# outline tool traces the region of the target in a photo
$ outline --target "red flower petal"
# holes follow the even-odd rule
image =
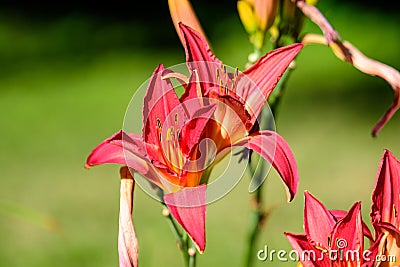
[[[197,32],[191,28],[187,26],[182,23],[179,24],[181,30],[182,36],[184,40],[184,44],[186,56],[186,60],[188,67],[191,71],[197,71],[198,79],[202,84],[207,84],[213,86],[218,86],[219,82],[216,75],[217,69],[222,73],[222,68],[221,70],[222,63],[211,51],[208,44],[204,38]],[[201,90],[206,90],[203,86]]]
[[[86,168],[90,168],[92,166],[109,163],[125,165],[128,165],[126,157],[124,153],[123,140],[124,140],[126,148],[132,156],[141,158],[142,161],[147,161],[147,158],[143,142],[141,136],[133,134],[127,134],[121,130],[111,136],[102,142],[93,150],[89,156],[85,165]],[[147,164],[142,164],[145,162],[141,162],[136,166],[129,166],[142,173],[148,169]]]
[[[273,167],[277,170],[283,181],[286,186],[287,192],[287,198],[290,202],[294,197],[297,191],[299,178],[297,166],[292,152],[285,140],[278,134],[272,131],[265,130],[253,134],[245,138],[234,144],[234,146],[244,146],[258,153],[266,160],[271,163]]]
[[[172,215],[177,221],[186,231],[198,247],[199,251],[203,252],[205,248],[205,228],[206,206],[206,185],[201,185],[196,187],[185,188],[177,192],[164,195],[164,200]]]
[[[272,51],[263,56],[256,63],[239,75],[238,79],[238,83],[236,87],[236,94],[246,100],[246,104],[251,110],[248,111],[252,113],[252,123],[254,124],[266,101],[289,65],[302,48],[303,44],[293,44]]]
[[[169,188],[172,186],[164,179],[162,179],[155,169],[154,165],[150,163],[149,159],[147,157],[143,142],[140,135],[128,134],[122,131],[119,131],[98,145],[90,154],[85,165],[86,169],[92,166],[104,164],[118,164],[125,165],[140,173],[154,183],[164,188]]]
[[[164,69],[163,65],[159,65],[152,74],[144,99],[143,106],[143,126],[142,130],[143,134],[143,140],[148,143],[153,144],[161,148],[161,141],[166,138],[162,133],[162,128],[167,128],[171,126],[176,126],[179,130],[187,119],[187,115],[179,100],[169,79],[163,79],[163,74],[169,71]],[[158,154],[149,154],[149,158],[161,161]],[[160,154],[163,155],[162,151]]]
[[[181,142],[182,146],[182,151],[187,155],[191,155],[193,149],[199,142],[204,133],[205,128],[207,124],[212,117],[216,107],[215,105],[208,105],[210,106],[203,107],[195,111],[191,119],[186,122],[182,129],[182,138],[183,142]]]
[[[336,221],[338,221],[344,218],[348,213],[347,211],[341,210],[329,210],[329,211],[334,217]],[[363,232],[364,236],[368,238],[371,242],[374,240],[373,236],[370,230],[367,225],[366,225],[364,221],[362,222],[363,228]]]
[[[221,61],[215,57],[210,48],[207,42],[198,32],[194,30],[190,27],[182,23],[178,23],[181,31],[181,34],[184,40],[184,44],[186,55],[186,61],[188,62],[199,61],[221,63]]]
[[[331,248],[335,250],[354,251],[358,251],[361,262],[364,248],[364,240],[362,223],[361,210],[361,203],[357,202],[352,206],[347,215],[336,224],[332,232],[331,239]],[[345,260],[351,261],[350,258]],[[341,240],[342,242],[338,242]]]
[[[288,238],[289,242],[294,250],[297,251],[299,258],[301,262],[304,267],[325,267],[330,265],[329,257],[326,255],[322,255],[325,251],[316,249],[310,242],[307,236],[303,234],[299,234],[285,233],[286,237]]]
[[[310,238],[312,242],[315,242],[315,245],[326,248],[330,247],[328,239],[335,225],[336,221],[332,215],[321,202],[308,192],[305,192],[304,222],[304,226],[306,235]]]
[[[385,150],[384,154],[379,166],[375,188],[372,197],[372,209],[371,215],[373,222],[377,223],[384,222],[392,224],[398,229],[400,229],[400,163],[389,150]]]

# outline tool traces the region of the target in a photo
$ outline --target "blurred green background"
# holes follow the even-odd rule
[[[125,7],[122,1],[98,7],[87,4],[65,4],[60,7],[42,3],[0,4],[0,149],[0,266],[118,266],[117,246],[119,186],[118,166],[102,166],[88,171],[83,168],[86,157],[98,143],[122,127],[124,112],[134,92],[150,75],[157,64],[173,65],[184,61],[184,54],[169,17],[167,1],[158,1],[159,9],[153,9],[150,3],[142,7],[132,3]],[[299,192],[292,204],[285,203],[285,192],[279,177],[272,171],[267,181],[266,199],[273,212],[260,236],[257,247],[261,249],[266,245],[275,250],[291,248],[282,232],[302,232],[303,190],[309,190],[331,209],[347,209],[356,201],[363,201],[363,217],[369,222],[370,198],[379,162],[385,147],[400,158],[400,117],[397,113],[375,140],[370,135],[371,129],[392,101],[392,89],[383,80],[365,75],[337,59],[327,47],[307,46],[300,54],[277,119],[277,130],[290,144],[295,154],[300,174]],[[368,55],[399,69],[400,50],[399,17],[390,4],[383,8],[374,5],[321,1],[320,8],[341,34]],[[198,266],[242,266],[249,208],[248,180],[243,179],[237,187],[223,199],[209,206],[207,213],[207,250],[198,260]],[[183,266],[171,232],[161,215],[160,204],[149,197],[138,188],[135,192],[134,220],[139,241],[141,266]],[[194,3],[217,56],[229,65],[243,67],[252,48],[236,14],[235,1],[214,5],[209,1]],[[291,262],[259,262],[256,266],[296,266]],[[312,23],[306,22],[307,31],[320,32]]]

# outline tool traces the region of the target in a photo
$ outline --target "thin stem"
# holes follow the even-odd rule
[[[260,184],[251,197],[252,207],[248,229],[247,246],[244,262],[244,267],[252,267],[255,256],[255,246],[259,232],[261,228],[265,212],[263,211],[262,198],[262,192],[263,184]],[[250,179],[257,179],[261,180],[264,167],[264,161],[257,155],[250,153],[249,158],[248,170],[250,174]],[[254,63],[259,59],[261,55],[261,51],[254,45],[254,51],[249,57],[249,61],[247,65],[250,65]],[[265,126],[261,123],[266,123],[266,119],[261,115],[260,127]]]
[[[187,266],[191,267],[195,267],[196,265],[196,254],[193,256],[189,256],[189,265]]]
[[[196,252],[196,248],[194,242],[190,241],[191,245],[190,243],[190,248],[188,249],[189,261],[189,265],[187,266],[191,267],[195,267],[196,265],[196,257],[197,253]]]
[[[185,263],[186,266],[191,266],[190,263],[190,257],[188,253],[188,239],[187,234],[184,230],[182,234],[180,230],[179,231],[179,227],[171,215],[169,211],[169,210],[165,204],[162,204],[163,209],[162,213],[165,218],[167,219],[167,222],[171,229],[176,239],[177,244],[178,248],[182,251],[183,259]]]
[[[254,260],[256,258],[255,247],[259,233],[262,228],[267,214],[264,209],[263,189],[264,184],[262,183],[255,191],[251,201],[252,201],[253,206],[251,211],[251,215],[248,233],[248,243],[244,265],[245,267],[249,267],[253,266]],[[284,94],[287,80],[291,73],[293,69],[289,67],[289,69],[286,73],[282,78],[278,89],[278,94],[276,94],[274,100],[271,104],[271,111],[275,118],[277,114],[277,109],[281,100],[281,99]],[[251,172],[252,179],[262,179],[264,163],[264,161],[260,161],[261,166],[256,170],[253,165],[255,161],[257,165],[258,160],[253,160],[248,167],[250,174]],[[263,115],[261,123],[268,123],[264,120],[266,119]]]
[[[252,266],[256,256],[255,251],[255,246],[257,242],[257,238],[262,227],[264,221],[265,215],[263,204],[263,184],[261,184],[255,191],[251,198],[251,205],[252,203],[250,218],[250,222],[248,228],[247,247],[245,259],[243,266],[248,267]],[[252,179],[262,179],[262,177],[264,166],[264,162],[262,159],[260,162],[260,157],[254,155],[253,159],[248,166],[249,171]],[[260,164],[256,170],[253,165]]]
[[[263,188],[263,183],[256,190],[252,196],[251,203],[252,201],[252,208],[250,216],[250,221],[248,230],[247,245],[245,260],[243,266],[250,267],[253,265],[256,256],[255,247],[260,230],[261,230],[266,217],[266,213],[264,209]],[[273,90],[277,92],[270,104],[271,110],[274,117],[276,117],[278,107],[282,97],[284,95],[287,81],[293,68],[289,67],[289,70],[285,73],[277,87]],[[259,162],[260,157],[253,157],[253,160],[250,160],[248,167],[251,179],[262,179],[264,165],[264,161]],[[261,116],[260,127],[262,129],[267,127],[269,119],[264,112]],[[279,34],[274,44],[274,48],[279,48],[280,46],[282,34]],[[256,164],[262,164],[257,169],[255,168]]]

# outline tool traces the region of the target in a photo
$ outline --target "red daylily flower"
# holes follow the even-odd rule
[[[324,267],[328,266],[339,267],[347,267],[372,266],[372,263],[377,253],[377,248],[379,241],[375,241],[366,254],[364,251],[364,236],[371,237],[369,230],[363,223],[361,215],[361,202],[355,203],[347,213],[344,211],[330,211],[326,209],[324,205],[308,192],[305,192],[304,224],[305,234],[299,234],[285,233],[291,245],[298,253],[302,266],[307,267]]]
[[[214,164],[236,146],[247,147],[257,152],[273,165],[281,176],[287,188],[289,200],[292,200],[297,190],[298,180],[297,168],[292,152],[284,139],[272,131],[255,131],[257,117],[271,92],[287,67],[302,46],[294,45],[271,52],[243,73],[230,74],[218,59],[211,53],[205,40],[198,33],[180,23],[186,45],[188,65],[191,75],[189,79],[180,74],[174,73],[160,65],[154,72],[149,83],[143,105],[143,125],[142,136],[120,131],[103,142],[93,150],[87,161],[86,167],[107,163],[123,164],[138,172],[165,191],[164,200],[174,217],[188,233],[197,245],[200,252],[204,251],[205,241],[206,189],[207,177],[203,177],[203,169],[208,166],[209,154],[215,155]],[[176,78],[184,84],[185,93],[178,99],[170,81],[171,78]],[[213,139],[216,149],[210,149],[207,142],[201,143],[204,138]],[[227,89],[221,93],[222,86]],[[221,75],[215,74],[217,69]],[[209,62],[198,62],[200,60]]]
[[[384,267],[389,266],[396,266],[400,265],[400,216],[399,212],[400,204],[400,163],[390,151],[385,150],[382,160],[381,160],[377,176],[375,188],[372,197],[372,207],[371,216],[374,227],[377,234],[382,234],[383,237],[379,246],[379,253],[389,259],[389,256],[396,257],[396,261],[392,262],[388,261],[382,262],[380,266]]]

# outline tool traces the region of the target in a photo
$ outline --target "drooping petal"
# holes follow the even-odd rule
[[[307,236],[303,234],[299,234],[285,233],[285,234],[289,241],[292,247],[297,253],[298,257],[301,262],[303,267],[323,267],[330,266],[329,257],[325,255],[323,250],[317,249],[309,241]]]
[[[110,145],[113,140],[122,140],[122,130],[113,135],[102,142],[92,151],[87,160],[85,164],[85,168],[89,168],[92,166],[108,163],[112,163],[117,164],[126,165],[126,161],[124,155],[122,147],[118,146]]]
[[[92,151],[87,160],[85,167],[89,168],[96,165],[107,164],[119,164],[128,166],[141,174],[157,185],[169,191],[175,190],[173,184],[176,183],[178,178],[168,175],[164,165],[163,169],[155,169],[154,161],[152,164],[145,153],[149,149],[145,149],[141,136],[133,134],[128,134],[122,131],[119,131],[101,143]],[[159,167],[163,164],[158,163]]]
[[[294,44],[271,51],[262,57],[252,66],[239,75],[236,90],[236,94],[246,101],[246,105],[252,115],[252,123],[254,123],[258,115],[261,111],[266,101],[287,68],[292,61],[302,48],[303,44]]]
[[[336,222],[333,216],[326,208],[321,202],[308,192],[305,192],[304,223],[304,227],[306,235],[314,242],[316,246],[327,248],[329,247],[328,237],[329,237],[334,227]]]
[[[359,251],[358,256],[361,261],[362,259],[364,244],[364,240],[362,223],[361,210],[361,203],[357,201],[351,208],[346,216],[342,219],[338,221],[334,228],[332,232],[331,239],[331,248],[335,250],[354,251]],[[350,258],[345,260],[351,261]],[[352,261],[356,262],[355,260]]]
[[[289,146],[281,136],[275,132],[267,130],[264,130],[253,134],[244,138],[233,144],[233,146],[243,146],[251,149],[259,154],[266,160],[271,163],[273,167],[277,170],[283,181],[286,186],[287,192],[287,200],[291,201],[294,197],[297,191],[299,179],[297,166],[292,152]]]
[[[138,244],[136,236],[132,219],[133,199],[133,194],[135,182],[128,168],[125,166],[120,169],[121,182],[120,189],[120,202],[119,225],[118,243],[119,261],[119,267],[138,267]]]
[[[159,65],[152,74],[144,99],[143,106],[143,129],[142,127],[143,140],[148,143],[161,147],[161,143],[165,136],[162,136],[162,128],[165,127],[164,124],[171,125],[176,125],[177,128],[181,128],[184,123],[187,119],[187,115],[180,102],[169,79],[163,78],[163,74],[170,72],[164,69],[163,65]],[[159,160],[159,156],[149,154],[150,158]]]
[[[136,166],[129,166],[142,173],[146,173],[148,169],[147,163],[144,162],[148,160],[147,159],[146,153],[140,136],[133,134],[129,135],[125,133],[121,130],[111,136],[102,142],[93,150],[89,156],[85,165],[85,168],[89,168],[92,166],[110,163],[116,164],[127,165],[127,161],[124,152],[122,141],[124,138],[126,141],[126,145],[130,147],[130,152],[141,159]]]
[[[197,31],[205,40],[206,37],[203,30],[193,9],[191,3],[187,0],[168,0],[168,3],[172,20],[179,37],[184,46],[184,39],[181,34],[181,31],[179,25],[180,22],[185,24]]]
[[[334,217],[336,221],[338,221],[344,218],[348,213],[347,211],[341,210],[329,210],[329,211]],[[371,242],[374,240],[373,236],[370,230],[367,225],[366,225],[364,221],[362,222],[363,228],[363,232],[364,236],[368,238]]]
[[[196,187],[191,187],[185,188],[177,192],[164,195],[164,200],[172,215],[177,221],[186,231],[197,246],[200,252],[204,251],[206,242],[205,239],[205,229],[206,207],[206,185],[203,184]]]
[[[400,229],[400,184],[400,163],[389,150],[385,150],[384,154],[379,166],[375,188],[372,197],[372,202],[371,215],[373,222],[377,223],[384,222],[392,224],[395,228]]]

